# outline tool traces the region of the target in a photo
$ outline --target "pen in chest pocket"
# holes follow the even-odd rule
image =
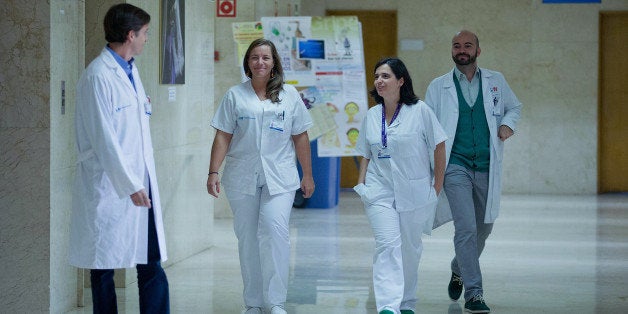
[[[146,97],[147,99],[145,103],[144,102],[145,110],[145,114],[149,116],[152,115],[152,106],[150,96],[147,95]]]

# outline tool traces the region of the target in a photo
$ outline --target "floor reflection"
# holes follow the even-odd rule
[[[595,196],[525,196],[511,195],[503,197],[501,212],[481,259],[486,301],[494,313],[628,313],[628,194]],[[333,209],[294,209],[291,221],[291,266],[287,307],[289,314],[353,314],[376,313],[370,276],[374,241],[360,201],[353,192],[342,191],[340,195],[340,206]],[[242,288],[236,242],[230,219],[214,221],[214,247],[167,268],[171,289],[172,313],[240,313],[242,309]],[[418,313],[463,313],[463,301],[451,302],[447,295],[447,284],[450,276],[449,263],[453,255],[453,224],[447,224],[424,238],[424,250],[419,270]],[[119,298],[124,313],[137,313],[137,290],[133,285],[120,291]],[[88,306],[70,313],[91,313],[90,301],[86,300]]]

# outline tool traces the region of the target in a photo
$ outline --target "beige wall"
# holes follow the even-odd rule
[[[405,61],[413,77],[415,90],[422,98],[430,81],[454,67],[450,55],[450,40],[457,30],[466,28],[478,33],[482,53],[478,60],[480,66],[502,72],[523,104],[522,118],[515,136],[507,143],[505,151],[503,188],[505,193],[534,194],[594,194],[597,190],[597,144],[598,20],[599,12],[605,10],[628,10],[628,0],[605,0],[597,4],[542,4],[542,0],[485,0],[481,1],[399,0],[388,1],[362,0],[312,0],[303,2],[301,15],[323,15],[326,9],[379,10],[396,10],[398,14],[398,38],[422,40],[425,48],[420,51],[399,51],[399,57]]]

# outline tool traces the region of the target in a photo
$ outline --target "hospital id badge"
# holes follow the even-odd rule
[[[390,158],[390,154],[391,152],[389,148],[387,147],[381,147],[378,152],[378,156],[376,156],[380,159]]]
[[[501,94],[498,89],[497,87],[493,87],[491,89],[490,88],[493,99],[493,108],[492,112],[493,116],[501,116],[502,112],[501,111],[501,106],[499,103],[500,97],[501,99]]]
[[[272,120],[270,124],[270,129],[282,132],[284,131],[284,121],[280,120]]]

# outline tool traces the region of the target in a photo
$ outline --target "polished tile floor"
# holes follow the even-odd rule
[[[595,196],[529,196],[509,195],[503,196],[501,216],[496,223],[481,260],[484,278],[485,298],[493,313],[628,313],[628,194]],[[371,276],[373,238],[359,198],[351,191],[341,191],[339,207],[331,209],[294,209],[291,220],[292,252],[287,310],[289,314],[338,313],[375,313]],[[242,309],[241,292],[242,288],[236,244],[230,219],[215,220],[214,247],[167,268],[170,284],[172,313],[239,313]],[[446,288],[450,276],[449,263],[453,253],[453,227],[450,223],[423,237],[424,249],[419,272],[419,302],[417,313],[463,313],[463,301],[451,302],[448,298]],[[133,284],[119,292],[120,313],[137,313],[137,287]],[[70,313],[92,313],[87,299],[87,306]]]

